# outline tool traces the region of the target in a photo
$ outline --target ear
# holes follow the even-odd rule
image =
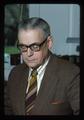
[[[52,47],[53,42],[52,37],[53,36],[48,36],[47,41],[48,49],[51,49]]]

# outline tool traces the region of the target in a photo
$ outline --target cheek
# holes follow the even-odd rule
[[[34,56],[38,59],[36,60],[41,63],[42,61],[43,63],[43,61],[46,57],[47,54],[45,50],[44,52],[40,52]]]
[[[43,53],[41,52],[35,54],[35,59],[36,57],[37,61],[41,61],[43,57]]]

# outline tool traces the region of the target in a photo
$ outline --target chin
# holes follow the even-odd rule
[[[32,63],[24,62],[26,63],[28,67],[33,68],[39,67],[41,65],[36,63]]]
[[[38,66],[36,65],[27,65],[31,68],[36,68]]]

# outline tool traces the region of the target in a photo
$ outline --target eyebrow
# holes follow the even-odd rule
[[[24,44],[20,43],[17,45],[25,46],[29,46],[27,47],[34,45],[40,45],[41,43],[36,42],[34,43],[33,43],[29,45]]]

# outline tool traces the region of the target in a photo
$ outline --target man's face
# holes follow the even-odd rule
[[[46,42],[42,45],[39,51],[32,51],[29,47],[26,52],[22,52],[22,57],[24,61],[30,68],[34,68],[40,66],[48,56],[48,49],[50,49],[52,44],[51,45],[52,41],[50,37],[48,37]],[[18,31],[20,32],[18,34],[19,44],[27,45],[28,46],[34,43],[39,44],[43,42],[44,41],[43,32],[41,29],[37,29],[33,30],[30,29],[26,30],[22,29]]]

